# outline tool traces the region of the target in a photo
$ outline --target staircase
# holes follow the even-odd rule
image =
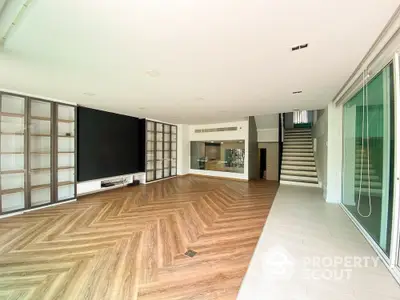
[[[381,196],[382,192],[382,182],[371,162],[369,164],[369,177],[368,174],[368,157],[366,149],[362,150],[361,146],[356,150],[355,181],[355,190],[357,195],[360,189],[361,171],[361,157],[363,161],[362,171],[361,194],[367,196],[371,193],[371,196]],[[370,187],[368,182],[370,179]]]
[[[312,142],[311,129],[307,128],[301,129],[293,129],[285,130],[281,171],[280,182],[282,184],[287,184],[309,186],[319,187],[313,151],[313,146]]]

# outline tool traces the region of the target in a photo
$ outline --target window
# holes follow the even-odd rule
[[[245,144],[243,140],[238,140],[234,141],[191,141],[191,169],[217,171],[239,173],[244,173],[245,148]]]
[[[304,124],[309,123],[308,113],[307,110],[298,111],[300,110],[298,110],[293,112],[293,123],[296,124]]]

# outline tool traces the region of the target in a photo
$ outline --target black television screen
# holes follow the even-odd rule
[[[139,172],[143,172],[145,167],[144,157],[145,155],[145,120],[123,115],[101,111],[84,107],[78,107],[78,145],[77,149],[78,161],[78,181],[84,181],[109,177]]]

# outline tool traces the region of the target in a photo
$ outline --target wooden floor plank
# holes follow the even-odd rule
[[[0,220],[0,299],[119,299],[158,300],[162,299],[201,300],[231,300],[235,299],[278,187],[278,183],[263,181],[243,182],[194,176],[186,176],[135,187],[126,187],[80,198],[77,202],[47,208]],[[198,254],[192,258],[183,254],[190,248]]]

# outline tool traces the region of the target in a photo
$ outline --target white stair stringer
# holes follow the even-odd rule
[[[318,181],[313,150],[312,138],[310,129],[294,129],[290,130],[286,130],[284,138],[281,169],[280,182],[282,184],[286,184],[318,187]]]

